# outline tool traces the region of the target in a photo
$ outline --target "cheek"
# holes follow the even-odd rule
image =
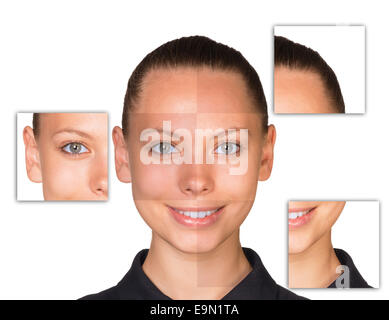
[[[218,198],[218,200],[232,201],[236,202],[245,201],[253,201],[255,198],[257,186],[257,182],[256,176],[254,176],[248,172],[243,175],[230,175],[228,172],[228,168],[215,168],[215,187],[216,185],[214,196],[211,196]]]
[[[302,230],[297,230],[289,231],[289,254],[295,254],[300,253],[306,250],[307,249],[317,240],[318,236],[315,232],[314,228],[308,228],[310,229]]]
[[[241,158],[240,162],[236,165],[225,165],[215,166],[215,181],[217,186],[216,190],[216,194],[223,195],[225,200],[242,201],[252,201],[255,199],[258,183],[261,153],[250,144],[250,149],[247,155]],[[235,168],[239,167],[240,169],[234,172],[240,172],[240,174],[231,174],[231,168]]]
[[[330,224],[331,228],[335,223],[339,217],[345,205],[345,202],[343,201],[337,201],[333,202],[328,202],[328,207],[327,211],[329,212],[328,215],[328,223]]]
[[[61,200],[82,199],[84,194],[85,194],[89,191],[88,182],[88,166],[86,162],[87,161],[66,159],[65,158],[49,152],[45,154],[41,160],[42,168],[43,186],[45,198],[54,200],[56,199]]]
[[[337,202],[329,202],[327,203],[323,203],[319,209],[316,219],[315,224],[315,229],[318,236],[322,236],[326,233],[330,231],[332,227],[335,223],[340,213]]]
[[[174,195],[177,188],[176,173],[177,170],[175,166],[159,164],[151,165],[136,164],[132,169],[132,184],[133,196],[135,200],[178,200]]]

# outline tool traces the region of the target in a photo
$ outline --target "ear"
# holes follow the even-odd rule
[[[116,174],[118,178],[121,182],[127,183],[131,183],[131,173],[129,161],[129,156],[125,139],[121,127],[115,126],[112,132],[112,136],[114,145],[115,153],[115,164]]]
[[[276,131],[274,125],[270,125],[269,127],[268,125],[267,133],[265,139],[265,143],[262,149],[262,153],[260,167],[258,180],[260,181],[264,181],[268,179],[270,177],[273,165],[274,153],[274,148],[276,137]]]
[[[42,175],[40,161],[38,145],[37,145],[33,131],[33,130],[30,126],[26,126],[23,131],[23,138],[25,146],[25,156],[27,175],[29,179],[33,182],[39,183],[42,182]]]

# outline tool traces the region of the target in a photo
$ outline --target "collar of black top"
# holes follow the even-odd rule
[[[342,266],[347,266],[349,270],[350,280],[350,288],[372,288],[364,279],[361,274],[360,274],[353,261],[349,254],[345,251],[341,249],[334,249],[337,257],[340,262]],[[336,281],[341,277],[343,276],[339,276],[338,279],[333,282],[328,288],[337,288],[336,283]]]
[[[258,255],[254,250],[247,248],[243,248],[244,253],[252,267],[252,271],[236,286],[226,295],[221,300],[279,300],[292,300],[305,299],[282,287],[276,284],[267,271]],[[140,300],[172,300],[159,290],[145,274],[142,267],[148,253],[148,249],[143,249],[135,257],[130,269],[121,281],[115,286],[99,293],[86,296],[81,299],[114,299],[119,300],[123,299]]]

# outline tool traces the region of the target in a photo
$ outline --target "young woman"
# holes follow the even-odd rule
[[[361,288],[368,288],[370,287],[360,274],[349,255],[344,250],[338,249],[334,249],[331,240],[331,231],[332,227],[340,215],[345,205],[346,201],[289,201],[289,287],[292,288]]]
[[[124,103],[122,126],[113,128],[116,172],[120,181],[132,184],[134,201],[139,213],[152,230],[151,248],[139,252],[126,276],[115,286],[100,293],[83,297],[87,299],[295,299],[299,297],[276,284],[269,275],[256,252],[248,248],[241,248],[238,229],[247,216],[254,202],[258,180],[268,180],[272,169],[275,127],[267,124],[267,105],[258,74],[238,51],[205,37],[195,36],[179,39],[166,43],[146,56],[130,77]]]
[[[331,68],[320,55],[319,53],[305,46],[280,36],[275,36],[274,49],[274,109],[276,113],[345,113],[345,107],[339,83],[335,74]]]
[[[33,128],[26,126],[23,131],[27,176],[33,182],[42,183],[43,195],[45,200],[107,200],[107,113],[33,113]]]

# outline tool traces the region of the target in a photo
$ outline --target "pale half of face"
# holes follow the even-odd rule
[[[108,195],[107,164],[107,114],[103,113],[40,113],[39,118],[38,136],[35,136],[31,127],[26,127],[23,132],[26,152],[26,166],[29,179],[34,182],[42,182],[44,200],[106,200]]]
[[[130,116],[128,137],[123,137],[121,129],[117,127],[113,131],[116,170],[120,181],[131,182],[135,204],[142,217],[156,235],[180,251],[193,253],[208,252],[217,247],[230,236],[238,234],[240,226],[250,211],[255,198],[258,180],[266,180],[271,174],[275,133],[274,127],[270,126],[267,133],[261,127],[261,115],[255,111],[242,78],[239,74],[207,69],[179,68],[167,70],[154,70],[146,76],[141,96],[134,111]],[[192,162],[177,164],[173,163],[145,164],[140,160],[140,153],[148,143],[150,155],[156,159],[163,158],[160,142],[168,142],[164,147],[170,160],[179,157],[182,152],[190,150]],[[162,134],[143,143],[139,138],[142,131],[149,128],[161,129],[164,121],[170,121],[172,132],[182,129],[188,134],[184,140],[181,136],[181,145],[168,139],[172,133]],[[229,138],[222,134],[215,141],[213,134],[217,128],[225,129],[234,128],[248,129],[248,142],[246,146],[240,145],[241,137],[238,132],[235,141],[228,146],[230,153],[225,152]],[[247,157],[247,166],[241,175],[230,175],[230,168],[237,165],[230,160],[231,153]],[[196,130],[210,131],[201,138],[196,140]],[[206,154],[215,156],[215,162],[206,163]],[[196,163],[196,156],[202,150],[203,163]],[[225,164],[216,162],[223,155],[226,159]]]
[[[276,67],[274,71],[274,109],[276,113],[295,113],[299,114],[316,113],[334,113],[335,109],[331,105],[330,101],[320,76],[316,73],[308,70],[304,70],[292,69],[284,67]]]
[[[331,231],[331,229],[340,215],[345,205],[345,201],[289,201],[288,215],[289,229],[289,254],[298,254],[307,250]]]

